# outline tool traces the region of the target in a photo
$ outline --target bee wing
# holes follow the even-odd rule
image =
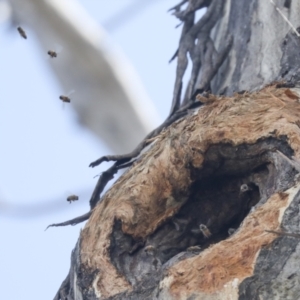
[[[209,218],[206,225],[208,228],[211,224],[212,226],[213,221],[212,218]]]
[[[62,194],[64,194],[64,198],[66,199],[72,195],[74,194],[70,191],[68,190],[67,190]]]
[[[60,52],[64,49],[63,48],[60,44],[55,43],[53,47],[53,45],[48,45],[48,47],[45,52],[46,52],[45,59],[47,60],[52,59],[57,57],[52,57],[47,53],[50,51],[52,51],[56,53],[57,54],[62,53]],[[57,56],[58,58],[58,55]]]
[[[76,92],[75,91],[73,88],[72,90],[68,91],[67,95],[68,97]]]

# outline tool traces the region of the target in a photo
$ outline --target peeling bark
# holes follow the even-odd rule
[[[297,161],[300,157],[300,130],[297,124],[300,117],[299,100],[289,98],[287,91],[270,86],[257,93],[240,95],[230,98],[215,98],[190,116],[175,123],[157,137],[152,146],[114,185],[106,194],[101,203],[96,206],[90,219],[81,233],[77,260],[71,272],[77,281],[70,282],[72,289],[79,288],[84,299],[190,299],[223,299],[224,295],[246,295],[244,299],[257,299],[247,294],[259,291],[252,285],[259,284],[266,288],[259,278],[267,279],[260,264],[269,266],[272,249],[278,240],[288,241],[289,249],[276,256],[276,269],[281,270],[288,257],[294,255],[298,240],[288,237],[279,237],[264,230],[276,230],[281,227],[294,232],[298,221],[298,214],[293,214],[295,224],[284,222],[293,206],[298,206],[300,185],[297,180]],[[199,224],[206,224],[212,235],[206,238],[199,229]],[[233,235],[227,235],[230,228],[237,229]],[[191,247],[198,245],[201,249],[195,252]],[[271,272],[276,280],[276,272]]]
[[[299,230],[300,180],[300,104],[297,89],[288,88],[283,85],[279,88],[274,84],[259,89],[274,80],[291,80],[289,87],[298,85],[300,61],[299,52],[299,39],[269,1],[228,1],[198,1],[190,0],[185,10],[181,10],[181,5],[174,7],[175,15],[185,23],[178,51],[178,64],[171,115],[188,103],[195,101],[203,102],[201,107],[190,111],[188,115],[174,122],[149,140],[150,148],[141,155],[95,206],[72,254],[71,269],[55,299],[221,299],[298,299],[300,294],[298,258],[300,253],[299,239],[290,235],[277,235],[271,231],[282,231],[295,233]],[[300,12],[300,5],[295,1],[278,1],[278,5],[293,24]],[[188,53],[193,64],[191,80],[183,100],[180,91]],[[203,7],[208,7],[206,14],[195,25],[193,13]],[[222,97],[204,93],[209,89]],[[235,93],[245,89],[252,92]]]

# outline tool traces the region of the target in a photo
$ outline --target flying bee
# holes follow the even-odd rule
[[[57,52],[52,50],[50,50],[46,53],[52,58],[58,57],[57,56]]]
[[[54,43],[54,46],[53,44],[48,46],[46,51],[44,51],[48,54],[45,54],[45,59],[48,60],[52,60],[53,58],[57,58],[60,54],[63,49],[63,47],[61,45]]]
[[[202,224],[199,225],[200,230],[206,239],[207,238],[208,238],[212,235],[210,231],[206,225]]]
[[[25,39],[27,39],[27,36],[24,30],[19,26],[17,29],[20,35]]]
[[[73,201],[76,201],[80,198],[76,195],[71,195],[67,197],[67,201],[71,204]]]
[[[70,103],[71,101],[71,99],[67,96],[62,95],[58,97],[60,98],[58,99],[62,100],[63,103]]]
[[[74,93],[76,91],[72,90],[70,91],[66,94],[65,95],[61,95],[60,94],[59,99],[62,101],[63,107],[65,103],[70,103],[71,101],[70,95]]]

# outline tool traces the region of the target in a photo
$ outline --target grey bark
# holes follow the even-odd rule
[[[228,230],[233,228],[238,231],[242,223],[252,211],[267,203],[272,195],[286,196],[285,192],[298,183],[299,165],[293,158],[297,151],[291,145],[291,140],[285,135],[270,134],[267,138],[262,135],[257,137],[255,143],[242,143],[235,145],[231,142],[214,143],[203,152],[196,146],[184,143],[189,139],[184,135],[180,138],[170,129],[165,132],[166,142],[178,155],[179,165],[182,149],[186,146],[185,164],[182,173],[187,170],[190,182],[187,189],[179,188],[180,182],[173,179],[168,182],[173,189],[172,196],[180,206],[175,215],[169,215],[149,234],[142,238],[137,234],[130,234],[125,221],[116,217],[110,236],[109,257],[113,267],[121,277],[126,279],[123,292],[107,295],[96,293],[104,287],[95,287],[95,282],[108,271],[104,268],[93,266],[87,268],[80,253],[84,247],[84,241],[97,232],[91,232],[91,226],[96,219],[90,221],[85,233],[81,235],[72,256],[70,273],[54,299],[183,299],[170,291],[174,287],[168,286],[164,279],[167,279],[169,270],[190,258],[210,251],[210,247],[228,239]],[[170,116],[185,104],[195,101],[196,94],[210,103],[210,98],[205,98],[206,90],[215,94],[232,96],[235,92],[248,91],[253,92],[274,81],[291,81],[294,85],[300,78],[300,39],[294,30],[278,12],[270,1],[211,0],[181,1],[188,4],[184,10],[180,4],[173,8],[174,15],[184,22],[177,55],[177,69],[173,101]],[[262,246],[255,261],[253,273],[238,284],[238,288],[228,296],[232,299],[299,299],[300,291],[300,274],[298,266],[300,252],[299,239],[292,236],[274,234],[274,240],[266,247]],[[280,224],[281,228],[289,232],[299,231],[300,217],[299,213],[300,193],[294,194]],[[276,1],[278,7],[296,29],[299,25],[297,17],[300,13],[300,3],[296,1]],[[190,81],[184,95],[181,95],[182,78],[185,73],[189,57],[192,64]],[[190,291],[185,299],[225,299],[216,294],[202,293]],[[199,21],[195,22],[195,11],[207,6],[207,11]],[[195,167],[195,157],[191,158],[190,153],[204,158],[200,168]],[[199,230],[199,225],[204,225],[211,231],[208,236]],[[186,126],[193,125],[191,114],[185,121]],[[103,206],[110,205],[106,196]],[[265,122],[259,120],[253,115],[253,122]],[[143,223],[136,223],[136,227],[142,227]],[[265,126],[272,127],[266,120]],[[220,137],[226,133],[219,131]],[[96,216],[97,205],[93,212]],[[152,157],[160,156],[154,153]],[[238,247],[235,251],[239,254]]]

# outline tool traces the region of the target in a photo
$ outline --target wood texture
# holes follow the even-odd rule
[[[73,264],[73,284],[84,299],[225,299],[243,297],[250,299],[248,294],[258,291],[250,286],[267,279],[263,267],[282,270],[282,264],[294,255],[298,240],[265,232],[265,230],[278,230],[291,211],[290,206],[297,206],[300,200],[298,191],[300,187],[296,177],[298,173],[293,164],[293,160],[300,159],[300,130],[297,124],[300,119],[300,107],[298,99],[291,99],[285,89],[280,89],[270,86],[257,93],[240,95],[229,98],[211,97],[211,101],[188,117],[172,125],[155,140],[150,150],[121,177],[107,193],[102,201],[96,208],[81,234]],[[270,257],[274,254],[272,250],[281,241],[288,244],[270,267]],[[207,225],[212,234],[208,239],[198,229],[202,223]],[[294,224],[284,224],[285,229],[294,230],[300,216],[294,215]],[[242,194],[240,187],[246,183],[251,189]],[[195,252],[188,247],[199,245],[202,249]],[[229,227],[237,230],[232,236],[228,236]],[[277,278],[274,271],[271,275],[283,285],[283,280]],[[265,289],[274,282],[269,281],[262,285]]]

